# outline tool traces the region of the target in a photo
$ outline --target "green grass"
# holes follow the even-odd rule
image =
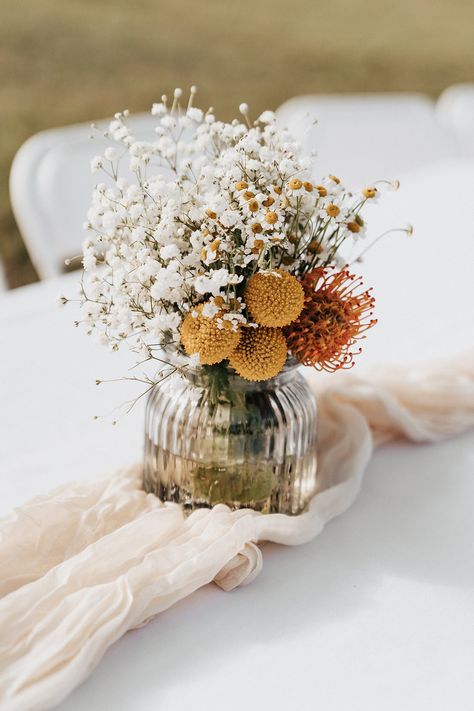
[[[0,249],[11,286],[27,283],[36,278],[11,213],[8,198],[8,170],[15,152],[29,135],[46,128],[108,116],[120,108],[145,111],[158,96],[176,86],[198,85],[201,105],[212,104],[223,118],[232,118],[240,101],[248,101],[254,116],[264,108],[274,108],[292,95],[315,92],[380,91],[423,91],[435,96],[449,84],[474,79],[474,3],[470,0],[330,0],[136,0],[3,0],[0,12]]]

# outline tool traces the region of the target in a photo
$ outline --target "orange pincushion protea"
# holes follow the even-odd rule
[[[354,356],[361,352],[361,348],[353,350],[355,344],[377,321],[371,318],[375,301],[370,290],[357,293],[362,284],[361,278],[351,274],[347,268],[335,273],[331,268],[319,267],[302,278],[301,283],[305,292],[305,305],[298,319],[284,329],[289,350],[301,363],[332,372],[342,368],[352,368]]]

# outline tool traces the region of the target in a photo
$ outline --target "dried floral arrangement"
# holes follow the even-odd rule
[[[212,108],[205,112],[193,105],[196,89],[192,86],[186,106],[182,104],[182,90],[176,89],[171,103],[165,96],[151,108],[156,121],[154,141],[137,141],[127,123],[128,111],[116,115],[105,134],[114,143],[92,161],[92,171],[102,171],[106,179],[95,187],[85,227],[89,236],[84,244],[80,324],[115,351],[125,342],[141,361],[167,362],[163,353],[185,353],[188,365],[218,368],[230,366],[242,377],[254,381],[270,379],[279,373],[290,355],[305,365],[330,371],[352,367],[360,339],[377,322],[373,317],[374,297],[347,265],[345,246],[359,246],[367,231],[363,211],[367,203],[376,201],[386,180],[351,193],[334,174],[315,182],[310,173],[311,157],[302,157],[300,147],[287,130],[278,126],[273,112],[266,111],[251,123],[247,104],[238,107],[242,118],[227,124],[216,119]],[[120,175],[121,162],[128,158],[132,181]],[[145,378],[151,387],[160,379]]]

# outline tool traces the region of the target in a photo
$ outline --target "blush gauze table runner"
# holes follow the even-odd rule
[[[164,503],[140,489],[141,467],[137,466],[100,481],[78,484],[70,483],[19,508],[0,522],[0,698],[3,711],[40,710],[54,707],[91,673],[109,646],[129,630],[138,627],[200,587],[214,581],[225,591],[252,581],[263,567],[259,540],[289,545],[301,544],[316,536],[330,519],[346,510],[355,500],[374,447],[399,437],[415,442],[436,442],[474,427],[474,376],[471,357],[443,363],[433,367],[378,369],[361,379],[348,373],[332,379],[313,379],[319,407],[319,458],[318,489],[305,514],[293,517],[278,514],[264,515],[249,510],[231,511],[224,505],[198,510],[186,518],[178,504]]]

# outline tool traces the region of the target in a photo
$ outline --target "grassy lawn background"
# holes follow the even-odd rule
[[[164,91],[171,92],[174,86],[199,85],[199,105],[213,105],[222,118],[232,118],[240,101],[249,102],[253,116],[265,108],[274,108],[291,96],[302,93],[364,91],[421,91],[435,96],[451,83],[474,80],[474,3],[470,0],[330,0],[155,0],[1,0],[0,11],[0,249],[11,287],[37,279],[11,213],[8,198],[8,171],[15,152],[27,137],[42,129],[103,117],[123,108],[138,111],[146,110]]]

